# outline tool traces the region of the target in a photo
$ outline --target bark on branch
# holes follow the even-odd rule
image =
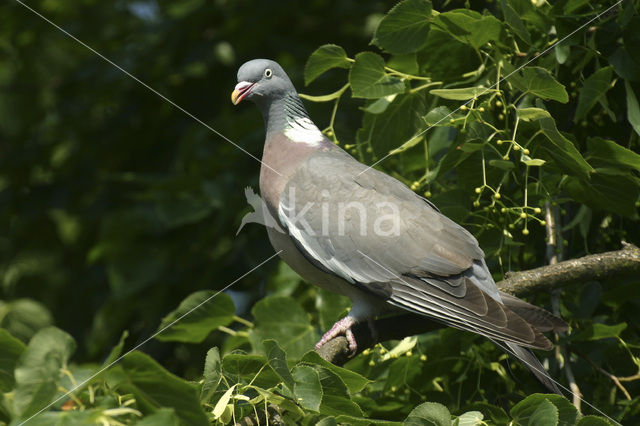
[[[517,296],[521,296],[542,291],[547,291],[564,286],[594,280],[608,280],[614,278],[622,278],[632,276],[640,276],[640,249],[632,244],[624,243],[621,250],[586,256],[526,271],[507,273],[505,279],[497,283],[499,290]],[[374,323],[378,338],[374,339],[367,323],[356,324],[352,330],[358,344],[358,352],[372,346],[376,343],[391,340],[401,339],[408,336],[424,333],[442,328],[441,324],[422,316],[408,313],[401,315],[376,319]],[[322,358],[335,364],[341,365],[354,356],[350,354],[347,340],[342,335],[330,341],[318,350]]]

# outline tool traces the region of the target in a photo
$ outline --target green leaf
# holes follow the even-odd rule
[[[164,407],[170,407],[174,409],[176,414],[184,424],[207,426],[209,423],[200,403],[195,386],[188,382],[170,373],[148,355],[135,350],[122,359],[121,365],[125,374],[116,385],[135,396],[138,408],[145,413],[153,413]]]
[[[122,353],[125,341],[129,334],[129,333],[126,329],[122,334],[118,343],[111,350],[109,354],[103,364],[103,366],[108,366],[119,358]]]
[[[634,204],[640,195],[640,189],[636,180],[631,176],[627,176],[628,173],[622,172],[622,175],[618,169],[612,169],[617,174],[606,174],[598,170],[591,174],[588,181],[572,178],[566,179],[565,188],[568,193],[575,201],[583,203],[591,207],[623,215],[632,218],[637,218],[637,209]]]
[[[553,394],[533,394],[521,401],[512,408],[510,413],[516,422],[525,425],[536,425],[541,424],[548,425],[571,426],[575,425],[580,414],[572,403],[562,396]]]
[[[159,341],[175,341],[191,343],[200,343],[214,330],[221,326],[228,326],[233,320],[235,309],[232,298],[227,294],[211,290],[203,290],[191,294],[185,299],[180,304],[176,309],[163,318],[158,330],[160,331],[175,321],[178,321],[156,336]]]
[[[348,69],[351,65],[343,48],[333,44],[326,44],[315,50],[310,56],[306,63],[304,71],[305,85],[309,84],[318,77],[327,71],[334,68],[343,68]]]
[[[482,426],[487,424],[483,422],[484,416],[481,412],[477,411],[470,411],[461,415],[454,421],[453,426]]]
[[[529,33],[524,23],[518,14],[509,3],[508,4],[505,0],[501,0],[501,6],[504,18],[507,24],[513,31],[517,36],[531,46],[531,38]]]
[[[76,345],[74,340],[69,334],[55,327],[47,327],[37,332],[30,341],[17,363],[15,370],[15,378],[16,384],[13,402],[15,412],[23,418],[30,416],[46,406],[53,399],[57,392],[57,383],[63,376],[62,369],[67,367],[68,359],[75,350]]]
[[[319,411],[323,414],[332,415],[336,415],[345,414],[355,416],[362,416],[363,414],[361,410],[357,404],[351,400],[345,383],[334,372],[327,368],[318,366],[314,367],[318,374],[322,388],[322,400]]]
[[[626,167],[635,169],[640,171],[640,155],[620,145],[615,142],[598,137],[588,138],[587,144],[589,157],[597,158],[599,160],[620,167]]]
[[[640,64],[633,59],[627,50],[625,46],[619,46],[609,58],[609,62],[613,67],[615,72],[624,79],[630,81],[636,81],[640,80]]]
[[[582,119],[605,95],[611,86],[612,71],[612,67],[608,66],[600,69],[587,78],[579,92],[579,96],[578,103],[574,119],[574,123]]]
[[[640,107],[637,99],[629,81],[625,80],[626,95],[627,105],[627,118],[629,122],[637,134],[640,135]]]
[[[218,401],[213,409],[212,413],[215,419],[219,419],[225,411],[233,393],[233,392],[238,384],[235,384],[228,388]]]
[[[451,11],[438,14],[432,21],[433,25],[436,25],[460,41],[474,47],[476,50],[488,42],[499,40],[502,29],[502,23],[492,15],[482,15],[475,11],[467,9],[456,9]]]
[[[544,118],[551,118],[549,112],[541,108],[532,107],[528,108],[521,108],[517,109],[517,114],[520,119],[524,121],[533,121],[538,120]]]
[[[593,341],[602,339],[619,337],[621,332],[627,328],[627,323],[622,323],[614,325],[609,325],[597,323],[594,323],[589,325],[586,329],[581,332],[572,338],[576,341]]]
[[[222,362],[222,369],[224,376],[233,383],[238,383],[247,384],[251,382],[255,385],[267,389],[276,386],[283,381],[280,377],[270,366],[264,356],[250,354],[232,353],[224,356]]]
[[[362,52],[355,56],[355,62],[352,67],[349,74],[349,82],[351,86],[353,97],[372,99],[379,98],[394,94],[405,92],[405,84],[403,80],[397,77],[389,75],[384,71],[385,64],[384,60],[381,56],[371,52]]]
[[[568,102],[569,98],[565,88],[562,84],[555,80],[553,76],[546,69],[538,67],[526,67],[521,70],[510,75],[507,80],[524,93],[528,93],[543,99],[549,99],[564,103]]]
[[[39,302],[31,299],[22,298],[8,302],[0,301],[0,311],[2,314],[0,317],[0,326],[5,329],[13,336],[27,343],[37,331],[53,324],[53,317],[47,308]]]
[[[589,174],[594,170],[582,156],[573,143],[564,137],[558,130],[552,118],[544,118],[539,120],[540,127],[548,142],[540,145],[544,152],[556,162],[564,173],[571,174],[584,179],[589,179]]]
[[[397,95],[394,94],[380,98],[366,106],[361,109],[364,111],[373,114],[379,114],[383,113],[396,97]]]
[[[319,411],[323,395],[322,388],[318,372],[313,367],[304,365],[297,365],[292,372],[294,381],[295,381],[293,388],[297,403],[308,410]]]
[[[433,89],[428,92],[431,94],[445,99],[456,100],[469,100],[485,94],[488,94],[492,92],[496,92],[496,89],[489,89],[482,87],[467,87],[469,88],[445,89]]]
[[[297,359],[313,347],[317,339],[316,331],[310,323],[308,315],[296,301],[287,297],[267,297],[256,303],[252,309],[252,313],[255,319],[255,326],[250,333],[250,338],[254,347],[261,350],[263,340],[272,339],[276,340],[290,357]]]
[[[424,121],[430,126],[434,126],[438,125],[443,126],[443,125],[448,127],[449,123],[447,119],[451,116],[451,111],[448,107],[444,106],[438,106],[430,111],[424,117]]]
[[[208,351],[206,356],[203,377],[204,382],[202,388],[200,396],[200,401],[207,403],[212,403],[212,397],[215,393],[221,381],[222,377],[221,361],[218,347],[213,347]]]
[[[0,391],[5,392],[9,392],[15,386],[14,371],[18,360],[26,347],[22,342],[14,337],[7,331],[3,329],[0,329]]]
[[[271,367],[280,377],[289,389],[293,391],[294,384],[294,380],[288,367],[285,353],[275,340],[268,339],[263,342],[264,351],[266,355],[268,362]]]
[[[404,425],[407,426],[451,426],[451,416],[449,410],[442,404],[431,402],[425,402],[414,408],[405,420]]]
[[[161,408],[157,410],[157,411],[150,415],[146,416],[141,420],[135,423],[136,426],[181,426],[180,420],[176,414],[174,408]]]
[[[429,28],[432,6],[430,1],[424,0],[404,0],[391,9],[380,22],[375,32],[372,43],[378,46],[382,49],[393,54],[402,54],[415,52],[421,48],[425,43],[429,32]]]
[[[592,415],[582,417],[577,423],[576,426],[612,426],[612,423],[606,420],[605,418],[599,417]]]
[[[362,391],[367,384],[370,383],[370,380],[354,371],[335,365],[325,360],[315,351],[309,351],[302,357],[301,362],[321,366],[330,370],[340,377],[347,387],[350,393],[353,394]]]
[[[547,162],[546,161],[541,159],[533,159],[530,157],[524,154],[522,154],[521,158],[521,162],[527,165],[528,166],[533,166],[538,167],[543,165]]]
[[[505,171],[509,171],[514,169],[515,168],[515,164],[511,161],[505,160],[495,160],[495,159],[489,161],[489,165],[493,167],[495,167]]]
[[[413,358],[404,356],[396,359],[392,362],[389,368],[388,378],[385,384],[385,388],[388,392],[393,388],[399,388],[412,383],[421,372],[422,365]]]
[[[369,139],[376,154],[384,155],[411,139],[424,128],[424,121],[422,117],[425,112],[425,93],[416,93],[397,97],[387,109],[384,113],[377,115],[365,114],[363,122],[363,127],[358,132],[357,139],[359,143],[367,143],[365,137]]]

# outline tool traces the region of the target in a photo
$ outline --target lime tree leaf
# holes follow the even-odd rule
[[[355,56],[355,62],[352,67],[349,74],[349,82],[351,86],[353,97],[372,99],[379,98],[394,94],[405,92],[405,84],[403,80],[397,77],[389,75],[384,71],[385,64],[384,60],[381,56],[371,52],[362,52]]]
[[[373,114],[379,114],[383,113],[396,97],[398,95],[394,94],[380,98],[374,101],[365,107],[362,108],[363,111]]]
[[[523,400],[514,406],[510,412],[512,416],[519,424],[530,425],[544,424],[564,426],[571,426],[575,425],[580,415],[574,405],[565,398],[559,395],[549,394],[533,394]]]
[[[219,419],[224,413],[236,387],[239,384],[234,384],[233,386],[229,387],[217,402],[212,412],[215,419]]]
[[[521,108],[517,109],[517,114],[520,119],[524,121],[533,121],[538,120],[544,118],[551,118],[549,112],[541,108],[532,107],[528,108]]]
[[[586,116],[586,115],[596,103],[603,98],[611,86],[612,71],[612,67],[608,66],[600,69],[587,78],[579,92],[578,104],[573,122],[577,122]]]
[[[340,377],[347,387],[350,393],[356,393],[361,391],[371,381],[363,376],[353,371],[335,365],[325,360],[315,351],[309,351],[302,357],[301,362],[321,366],[330,370]]]
[[[114,362],[119,358],[122,353],[125,341],[129,334],[129,333],[126,329],[122,334],[118,343],[111,350],[109,354],[103,364],[103,366],[107,366]]]
[[[391,9],[387,14],[380,22],[375,32],[372,43],[378,46],[382,49],[393,54],[401,54],[417,52],[425,43],[427,39],[432,8],[431,2],[427,0],[404,0]]]
[[[577,201],[585,204],[590,207],[623,215],[632,218],[637,217],[637,209],[634,204],[640,195],[640,190],[636,180],[629,176],[624,175],[620,175],[618,169],[614,170],[617,174],[605,174],[598,170],[590,175],[590,179],[587,181],[581,179],[571,178],[567,179],[565,187],[569,195]]]
[[[363,414],[359,406],[351,400],[345,383],[334,372],[327,368],[317,366],[313,368],[317,371],[322,389],[322,401],[319,410],[322,414],[333,415],[345,414],[355,416],[362,416]]]
[[[502,28],[501,22],[492,15],[482,15],[478,12],[467,9],[457,9],[439,14],[433,19],[432,24],[436,25],[460,41],[477,49],[490,41],[495,41],[499,39]]]
[[[191,343],[200,343],[214,330],[221,326],[229,325],[233,320],[235,309],[233,301],[228,294],[210,290],[203,290],[191,294],[185,299],[180,304],[176,309],[163,318],[158,330],[161,330],[178,319],[180,320],[156,336],[157,340],[168,341],[175,341]]]
[[[14,370],[19,358],[25,349],[26,347],[22,342],[14,337],[7,331],[3,329],[0,329],[0,391],[7,392],[11,390],[15,385]]]
[[[629,82],[625,80],[626,95],[627,105],[627,118],[630,123],[637,134],[640,135],[640,107],[637,99]]]
[[[290,357],[297,359],[313,347],[317,339],[317,335],[314,328],[311,324],[308,315],[294,299],[287,297],[267,297],[255,304],[252,311],[255,321],[255,326],[250,333],[250,339],[255,349],[261,351],[263,340],[272,339],[276,340]]]
[[[519,38],[526,42],[527,44],[531,45],[531,38],[529,33],[524,23],[514,8],[505,0],[501,0],[501,6],[504,17],[507,24]]]
[[[358,143],[366,143],[368,138],[371,143],[375,153],[384,156],[390,151],[394,149],[413,138],[419,132],[424,129],[425,124],[422,118],[425,111],[425,94],[420,92],[418,93],[398,96],[389,106],[384,113],[378,115],[366,114],[363,121],[363,128],[359,129],[357,137]]]
[[[322,401],[323,394],[319,376],[317,371],[313,367],[305,365],[298,365],[293,369],[292,373],[294,381],[294,394],[296,398],[296,402],[305,408],[318,412]]]
[[[632,57],[624,46],[619,46],[609,58],[609,62],[613,67],[615,72],[624,79],[630,81],[636,81],[640,79],[640,64],[632,59]]]
[[[587,144],[589,157],[594,157],[601,161],[607,162],[617,166],[629,167],[640,171],[640,155],[620,145],[615,142],[597,137],[588,138]]]
[[[484,416],[481,412],[477,411],[470,411],[461,415],[454,421],[453,426],[479,426],[487,423],[483,422]]]
[[[609,338],[614,338],[619,337],[620,333],[626,329],[628,324],[622,323],[614,325],[607,325],[598,323],[594,323],[589,325],[586,329],[582,331],[577,335],[573,337],[573,340],[580,341],[591,341]]]
[[[569,98],[564,86],[556,80],[546,69],[538,67],[526,67],[519,71],[509,76],[507,80],[524,93],[528,93],[543,99],[549,99],[564,103],[568,102]]]
[[[469,100],[482,95],[497,91],[496,90],[484,88],[485,87],[469,87],[467,88],[445,89],[433,89],[428,92],[431,94],[445,99],[456,100]]]
[[[449,124],[448,120],[451,114],[451,112],[449,108],[445,106],[438,106],[430,111],[424,116],[424,120],[428,126],[434,126],[438,125],[441,126],[448,126]]]
[[[315,50],[310,56],[306,63],[304,71],[305,85],[307,85],[327,71],[334,68],[343,68],[348,69],[350,66],[350,62],[347,57],[346,53],[342,47],[332,44],[326,44]]]
[[[136,404],[143,413],[153,413],[164,407],[174,408],[176,414],[184,424],[207,426],[209,423],[200,403],[195,386],[188,382],[170,373],[148,355],[135,350],[122,359],[121,363],[124,374],[115,386],[135,395]]]
[[[411,384],[416,377],[420,374],[422,367],[423,366],[414,359],[410,357],[403,356],[394,360],[389,369],[388,378],[385,387],[388,391],[394,388],[399,388],[405,385]]]
[[[599,417],[592,415],[587,415],[589,416],[582,417],[575,426],[610,426],[613,424],[601,417]]]
[[[255,385],[267,389],[276,386],[283,381],[280,377],[269,365],[266,358],[260,355],[232,353],[224,356],[222,362],[222,370],[225,377],[233,383],[240,383],[247,384],[251,382]]]
[[[174,408],[159,408],[155,413],[150,415],[146,416],[141,420],[135,423],[136,426],[156,426],[160,425],[167,426],[181,426],[180,420],[176,414]]]
[[[405,420],[404,425],[407,426],[451,426],[451,416],[449,410],[442,404],[431,402],[425,402],[414,408]]]
[[[344,415],[340,415],[335,417],[338,425],[344,425],[342,424],[357,426],[369,426],[373,425],[388,426],[403,426],[403,423],[386,420],[381,420],[373,419],[366,417],[359,417]]]
[[[269,364],[273,370],[277,373],[290,390],[293,390],[294,384],[294,380],[288,367],[285,353],[275,340],[268,339],[263,342],[264,351]]]
[[[489,161],[489,165],[496,168],[507,171],[513,170],[515,168],[515,164],[511,161],[505,160],[495,160],[495,159]]]
[[[16,384],[13,401],[15,412],[23,418],[32,415],[49,404],[57,392],[57,382],[61,379],[63,374],[62,369],[67,367],[67,363],[76,346],[74,339],[67,333],[55,327],[46,327],[37,332],[30,341],[16,365],[15,372],[15,380]]]
[[[203,402],[210,403],[212,402],[211,398],[217,390],[222,378],[221,361],[218,347],[213,347],[208,351],[206,356],[203,377],[204,382],[201,390],[200,399]]]
[[[2,314],[0,321],[0,326],[5,329],[13,336],[27,343],[37,331],[53,324],[53,317],[47,308],[37,301],[25,298],[21,298],[8,302],[0,301],[0,310]]]
[[[573,143],[563,136],[556,127],[555,121],[551,118],[545,118],[539,120],[541,130],[546,138],[547,142],[540,145],[543,151],[556,162],[564,173],[571,174],[584,179],[588,179],[593,169],[582,156]]]

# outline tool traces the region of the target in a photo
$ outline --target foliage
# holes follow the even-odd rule
[[[540,394],[538,385],[523,367],[477,336],[448,329],[372,347],[342,367],[329,364],[311,350],[319,334],[347,311],[347,300],[303,284],[285,265],[273,263],[253,273],[227,293],[215,293],[271,255],[262,229],[248,227],[235,237],[244,209],[243,187],[256,182],[258,163],[172,107],[17,4],[0,6],[0,292],[0,422],[16,424],[45,408],[27,424],[219,424],[251,418],[291,424],[532,424],[609,425],[601,413],[628,425],[640,419],[639,305],[637,276],[615,282],[587,282],[558,297],[538,294],[533,302],[547,307],[553,299],[573,329],[559,341],[564,351],[539,355],[564,387],[569,366],[583,395],[582,415],[561,396]],[[365,163],[383,169],[433,201],[446,214],[469,228],[477,236],[497,279],[508,270],[526,269],[549,262],[544,231],[550,214],[562,232],[557,254],[565,259],[618,248],[620,239],[640,243],[640,145],[638,1],[612,2],[502,0],[483,2],[402,1],[398,4],[314,1],[293,24],[290,15],[298,2],[207,2],[196,0],[168,4],[83,1],[82,5],[46,0],[32,6],[206,122],[256,155],[262,139],[262,123],[253,107],[233,112],[227,100],[237,66],[246,58],[275,57],[298,83],[304,80],[318,96],[305,96],[315,122],[329,121],[324,133]]]

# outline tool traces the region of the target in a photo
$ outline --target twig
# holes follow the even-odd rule
[[[556,265],[563,257],[562,242],[558,243],[562,238],[559,214],[557,206],[553,206],[548,200],[545,204],[545,223],[547,242],[547,263],[550,265]],[[560,332],[556,334],[555,355],[559,365],[563,368],[572,394],[572,402],[578,411],[581,411],[582,394],[573,373],[570,361],[570,355],[566,347],[559,342],[559,336],[566,335],[566,332]],[[560,289],[557,288],[552,291],[551,298],[552,311],[554,315],[560,316]]]

